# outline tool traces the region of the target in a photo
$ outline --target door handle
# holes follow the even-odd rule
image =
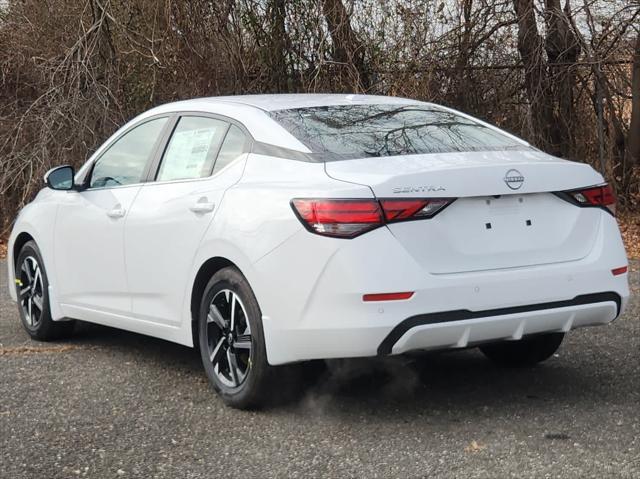
[[[126,212],[126,210],[119,204],[107,212],[107,216],[111,218],[120,218],[125,216]]]
[[[195,213],[208,213],[214,211],[215,205],[213,202],[209,202],[206,197],[201,197],[196,203],[189,207],[190,210]]]

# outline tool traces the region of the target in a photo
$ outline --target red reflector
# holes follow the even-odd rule
[[[621,275],[627,273],[628,269],[628,266],[622,266],[624,267],[619,267],[611,270],[612,274],[615,276]]]
[[[412,292],[399,292],[395,293],[389,293],[367,294],[363,295],[363,301],[367,302],[372,301],[382,301],[405,300],[410,299],[414,293]]]

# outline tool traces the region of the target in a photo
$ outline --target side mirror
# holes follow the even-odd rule
[[[46,186],[54,190],[72,190],[74,187],[74,174],[75,176],[74,167],[67,165],[54,168],[50,170],[45,174],[44,179]]]

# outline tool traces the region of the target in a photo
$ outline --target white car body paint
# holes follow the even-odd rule
[[[256,150],[242,156],[213,176],[195,180],[157,182],[81,191],[43,190],[18,216],[9,241],[8,275],[13,286],[16,240],[31,236],[40,247],[50,282],[49,293],[53,319],[78,318],[192,346],[191,290],[198,271],[208,259],[219,257],[234,263],[250,283],[262,311],[268,360],[272,365],[311,359],[371,356],[423,349],[457,348],[493,340],[516,340],[526,335],[609,323],[623,312],[629,296],[627,274],[613,275],[611,270],[628,264],[615,218],[603,208],[580,208],[551,193],[602,184],[604,178],[587,165],[557,159],[522,144],[524,150],[508,151],[440,153],[324,162],[306,162],[286,158],[285,153],[310,154],[311,150],[268,115],[267,111],[327,105],[376,104],[422,105],[414,100],[356,95],[258,95],[197,99],[160,106],[138,116],[105,142],[76,174],[79,180],[89,173],[91,165],[123,131],[154,115],[212,114],[231,119],[245,127],[255,142],[276,147],[272,151]],[[458,198],[434,218],[388,224],[351,239],[323,237],[306,230],[289,205],[292,198]],[[453,321],[419,324],[398,333],[397,327],[408,318],[454,311],[481,313]],[[410,300],[363,303],[363,294],[414,291]],[[504,177],[513,168],[526,179],[518,190],[511,190]],[[564,304],[575,298],[605,293],[611,296],[583,304]],[[198,202],[214,205],[209,211],[192,211]]]

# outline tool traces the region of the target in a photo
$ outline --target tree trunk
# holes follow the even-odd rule
[[[546,30],[545,47],[550,65],[549,71],[550,77],[549,82],[557,109],[556,114],[557,123],[551,139],[553,143],[552,149],[562,156],[570,156],[574,148],[573,128],[575,123],[574,96],[575,74],[574,65],[578,58],[581,50],[578,39],[573,29],[569,0],[566,0],[564,11],[561,7],[560,0],[545,0],[545,15]]]
[[[636,40],[633,62],[632,83],[632,109],[630,127],[628,133],[628,148],[627,153],[628,165],[631,167],[640,166],[640,33]]]
[[[548,76],[547,66],[544,56],[544,45],[537,26],[533,0],[514,0],[514,4],[518,27],[518,49],[525,69],[525,85],[530,104],[533,135],[533,143],[552,154],[558,154],[554,147],[554,135],[555,121],[553,109],[553,99],[551,93]]]
[[[273,91],[280,93],[288,91],[287,79],[288,77],[287,72],[286,55],[288,42],[285,26],[286,11],[285,0],[270,0],[268,4],[269,31],[270,33],[270,48],[269,55],[270,79],[269,83]]]
[[[456,90],[457,108],[463,111],[469,111],[469,73],[467,70],[471,53],[471,16],[473,5],[473,0],[462,0],[463,28],[460,39],[459,52],[456,62],[456,80],[455,84]]]
[[[333,59],[335,62],[347,65],[352,71],[354,78],[355,87],[360,90],[367,90],[370,85],[370,74],[365,55],[365,50],[364,46],[358,38],[352,28],[349,15],[344,5],[341,0],[323,0],[322,6],[324,15],[326,20],[333,44]]]

